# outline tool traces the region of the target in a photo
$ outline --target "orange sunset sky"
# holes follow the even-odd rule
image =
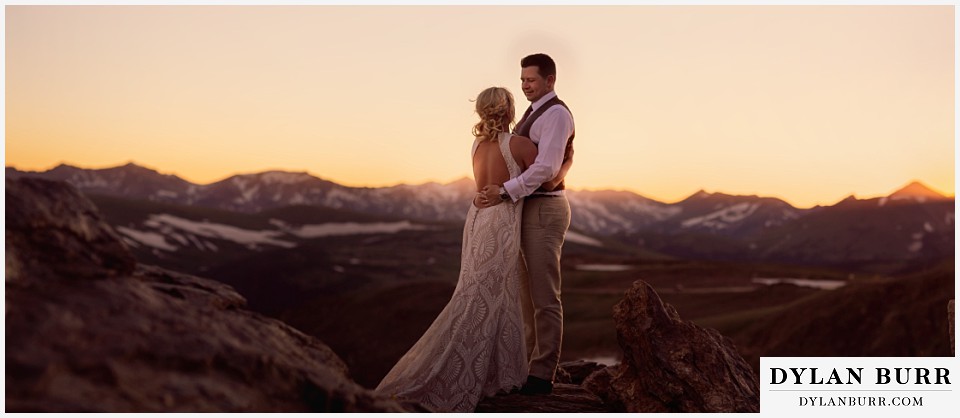
[[[275,169],[305,172],[350,186],[383,186],[401,183],[448,182],[469,175],[473,99],[484,87],[507,86],[518,100],[518,116],[528,105],[519,89],[520,57],[545,51],[558,62],[557,91],[573,111],[577,127],[577,161],[566,182],[573,189],[625,189],[669,203],[698,191],[777,196],[799,207],[833,204],[852,193],[862,198],[887,194],[915,179],[943,193],[954,195],[954,6],[317,6],[6,6],[6,93],[5,164],[24,170],[46,170],[62,162],[97,169],[134,162],[199,183],[210,183],[232,175]]]

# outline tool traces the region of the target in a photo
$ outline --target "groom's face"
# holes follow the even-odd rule
[[[522,68],[521,74],[522,90],[526,98],[531,102],[535,102],[546,94],[553,90],[554,75],[549,76],[545,78],[540,75],[538,66],[529,66]]]

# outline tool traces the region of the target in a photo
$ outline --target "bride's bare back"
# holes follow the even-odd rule
[[[483,141],[478,145],[473,157],[473,167],[477,190],[480,191],[486,184],[502,184],[511,178],[497,141]],[[533,164],[537,154],[537,148],[529,138],[516,135],[514,139],[509,139],[511,152],[514,159],[523,171]]]

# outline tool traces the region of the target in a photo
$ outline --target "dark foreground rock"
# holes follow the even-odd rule
[[[604,368],[607,366],[590,361],[579,360],[561,363],[557,371],[556,382],[578,385],[582,384],[585,379],[595,372]]]
[[[475,412],[509,413],[520,412],[547,413],[605,412],[612,412],[614,411],[597,396],[578,385],[568,384],[555,384],[553,393],[549,395],[536,395],[530,396],[518,394],[502,395],[484,399],[478,405]]]
[[[136,266],[128,251],[87,200],[66,184],[32,179],[6,180],[6,411],[11,412],[149,412],[182,411],[200,412],[305,411],[404,411],[397,402],[376,395],[350,380],[344,363],[323,343],[276,320],[245,310],[245,300],[231,288],[221,283],[146,266]]]
[[[949,330],[951,345],[951,352],[955,357],[955,300],[950,300],[948,304],[948,314]]]
[[[94,205],[68,183],[33,179],[15,180],[5,179],[6,217],[6,282],[24,279],[64,278],[77,279],[93,278],[131,273],[137,263],[113,230],[103,219]]]
[[[673,307],[663,302],[649,284],[638,280],[627,293],[624,299],[613,308],[619,343],[625,357],[620,365],[606,368],[593,374],[582,385],[601,397],[605,402],[620,410],[631,412],[759,412],[759,381],[752,369],[738,353],[732,342],[713,329],[705,329],[681,319]]]

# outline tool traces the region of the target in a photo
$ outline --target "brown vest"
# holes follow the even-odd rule
[[[556,96],[546,102],[535,111],[524,116],[514,129],[514,134],[520,136],[529,137],[531,127],[536,120],[549,108],[556,105],[560,105],[570,111],[568,106]],[[573,147],[573,142],[575,135],[575,129],[567,140],[563,162],[566,162],[570,157]],[[554,190],[564,190],[565,186],[563,180]],[[541,192],[548,192],[541,187],[537,189],[534,193]],[[540,144],[534,144],[538,146]]]

